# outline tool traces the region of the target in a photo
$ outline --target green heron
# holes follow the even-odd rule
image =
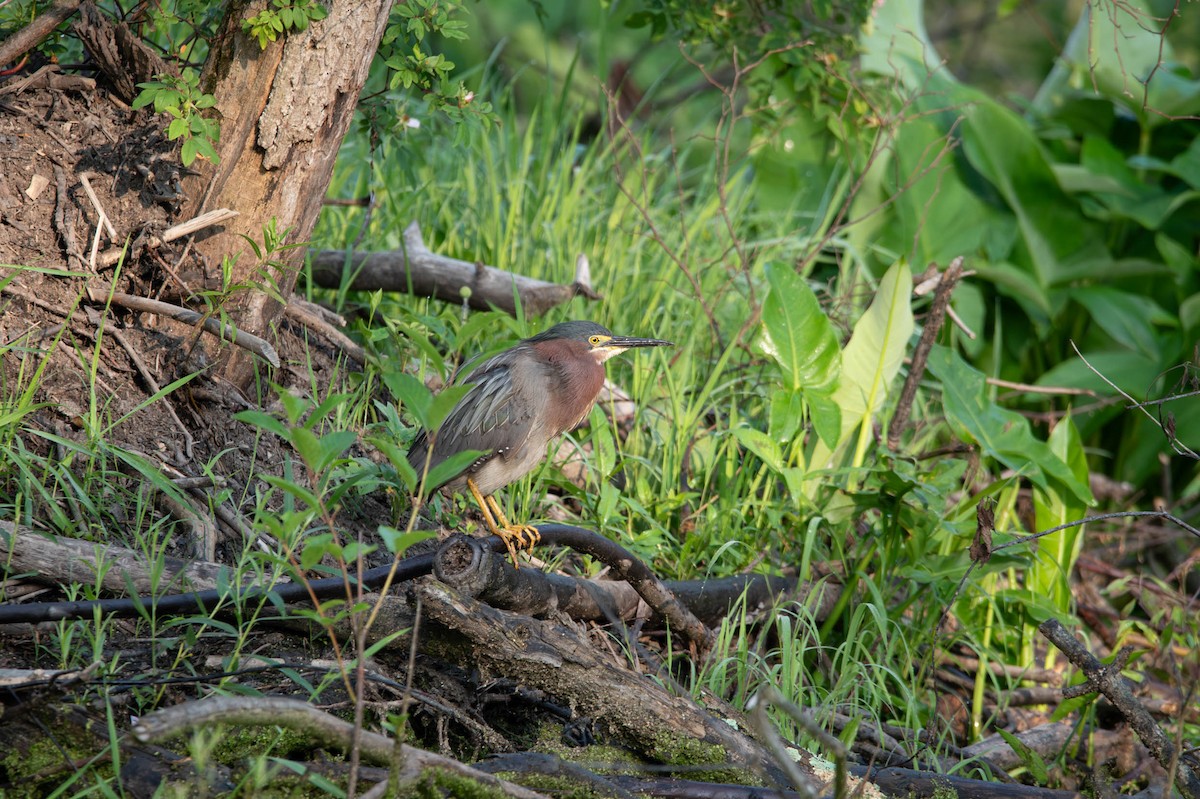
[[[547,443],[584,422],[605,380],[604,361],[626,350],[639,347],[672,346],[671,342],[654,339],[618,336],[599,324],[583,321],[562,322],[483,362],[459,382],[472,387],[432,435],[423,430],[414,441],[407,458],[419,474],[426,472],[459,452],[474,450],[484,453],[456,476],[427,490],[443,489],[455,493],[466,487],[480,508],[489,531],[503,539],[516,566],[518,548],[531,550],[541,538],[536,529],[527,524],[510,524],[492,494],[527,474],[547,456]]]

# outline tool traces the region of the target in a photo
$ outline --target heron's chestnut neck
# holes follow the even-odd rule
[[[587,416],[604,383],[605,370],[584,342],[568,339],[539,343],[535,350],[551,369],[557,379],[550,389],[547,423],[557,431],[568,431],[578,426]]]

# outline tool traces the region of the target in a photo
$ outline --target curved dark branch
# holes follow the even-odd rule
[[[513,569],[501,555],[504,550],[488,547],[488,540],[458,534],[444,543],[435,556],[433,569],[437,577],[461,593],[481,600],[494,607],[543,618],[557,611],[581,621],[601,621],[618,619],[628,622],[638,617],[641,598],[629,583],[615,580],[594,580],[528,569]],[[664,581],[662,585],[707,626],[716,626],[743,597],[748,610],[772,605],[781,594],[798,593],[806,597],[821,589],[789,577],[753,574],[703,580]],[[814,614],[818,621],[824,620],[839,595],[835,586],[825,586]],[[544,540],[558,544],[557,535],[546,534]],[[657,615],[650,622],[662,621]]]

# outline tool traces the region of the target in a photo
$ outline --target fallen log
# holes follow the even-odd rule
[[[707,767],[710,778],[730,782],[758,781],[787,786],[786,776],[764,747],[747,734],[748,724],[741,718],[720,719],[700,707],[689,695],[672,695],[657,682],[604,656],[584,633],[573,627],[502,611],[463,596],[438,581],[416,582],[410,589],[410,604],[421,603],[421,650],[451,662],[470,664],[484,675],[511,678],[530,688],[543,691],[601,725],[609,735],[647,760],[694,769]],[[795,786],[816,790],[819,786],[815,778],[809,786]]]
[[[536,316],[577,296],[595,300],[601,298],[591,289],[586,258],[581,256],[577,264],[575,280],[570,286],[537,280],[480,264],[459,260],[434,253],[425,244],[417,223],[413,222],[404,230],[404,246],[396,251],[363,253],[341,250],[318,251],[312,254],[312,279],[319,287],[340,289],[347,280],[351,289],[359,291],[396,291],[431,297],[456,304],[465,301],[476,310],[500,310],[515,316],[517,312],[517,297],[524,316]]]

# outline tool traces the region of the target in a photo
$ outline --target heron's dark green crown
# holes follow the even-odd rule
[[[613,337],[612,332],[603,326],[589,321],[568,321],[559,323],[546,330],[527,339],[528,343],[535,344],[543,342],[567,339],[585,342],[592,336],[597,335],[608,337]]]

